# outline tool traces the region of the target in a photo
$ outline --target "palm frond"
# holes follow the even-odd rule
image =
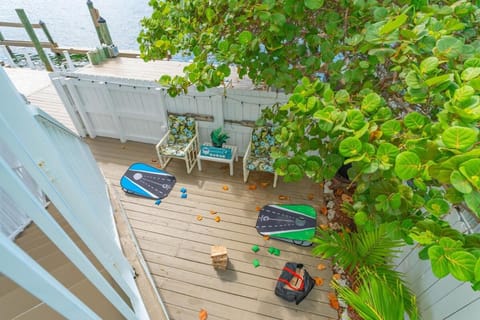
[[[313,254],[325,258],[330,258],[348,271],[352,271],[361,266],[371,267],[387,265],[395,256],[398,251],[398,248],[402,246],[403,242],[399,240],[394,240],[388,237],[387,233],[382,226],[374,230],[351,233],[343,232],[341,233],[319,230],[316,237],[313,241],[316,245],[312,251]]]

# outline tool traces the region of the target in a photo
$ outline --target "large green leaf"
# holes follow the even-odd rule
[[[400,121],[393,119],[391,120],[389,120],[382,124],[380,128],[383,133],[383,135],[387,137],[391,137],[400,133],[401,129],[402,129]]]
[[[322,7],[324,3],[324,0],[305,0],[304,3],[307,8],[311,10],[316,10]]]
[[[480,159],[472,159],[465,162],[460,166],[459,170],[470,182],[475,188],[480,189]]]
[[[480,281],[480,259],[477,259],[474,270],[474,276],[476,281]]]
[[[432,269],[432,271],[436,277],[441,278],[446,277],[449,273],[449,269],[448,262],[446,258],[445,253],[442,247],[441,247],[437,245],[430,247],[428,250],[428,255],[431,261]]]
[[[393,164],[394,161],[396,156],[398,155],[399,151],[398,147],[390,143],[386,142],[384,142],[378,146],[377,153],[377,157],[381,163],[386,164]]]
[[[463,47],[463,42],[455,37],[451,36],[447,36],[438,40],[436,44],[436,48],[438,49],[439,53],[448,58],[455,58],[459,56]]]
[[[439,62],[438,58],[434,57],[428,57],[421,62],[420,67],[420,71],[424,74],[429,73],[433,71],[438,67],[439,63]]]
[[[342,140],[339,146],[339,151],[342,156],[347,157],[351,157],[359,155],[362,150],[362,142],[357,138],[353,137],[349,137],[343,140]]]
[[[472,191],[471,193],[464,195],[464,198],[467,205],[476,215],[480,217],[480,193],[477,191]]]
[[[242,31],[238,36],[239,42],[243,44],[249,44],[253,37],[251,32],[246,30],[244,31]]]
[[[361,105],[361,109],[367,112],[368,113],[372,113],[376,111],[382,104],[383,100],[377,93],[369,93],[368,95],[363,98]]]
[[[453,126],[445,130],[442,135],[442,141],[447,147],[457,149],[463,151],[471,147],[477,140],[477,131],[471,128],[457,126]]]
[[[470,86],[466,85],[456,89],[454,95],[454,99],[460,102],[464,102],[470,99],[475,93],[475,90]]]
[[[348,127],[354,130],[358,130],[362,128],[365,124],[365,119],[363,115],[360,111],[356,109],[352,109],[347,112],[347,114],[346,123]]]
[[[457,279],[461,281],[470,281],[474,279],[474,271],[475,265],[477,260],[474,255],[468,252],[464,251],[455,251],[447,256],[448,263],[448,267],[451,274]]]
[[[480,67],[469,67],[464,70],[461,75],[462,80],[467,81],[473,80],[474,79],[480,76]]]
[[[425,206],[428,212],[434,215],[439,217],[449,212],[450,208],[449,204],[445,200],[437,198],[428,201]]]
[[[422,128],[426,123],[426,117],[415,111],[406,115],[404,119],[404,123],[406,127],[412,130],[418,130]]]
[[[457,190],[462,193],[467,194],[471,192],[472,191],[472,187],[470,183],[468,181],[459,171],[455,170],[451,172],[450,177],[450,182],[456,190]]]
[[[420,159],[417,154],[409,151],[405,151],[397,155],[395,163],[395,172],[399,178],[406,180],[414,178],[419,172],[421,167],[421,163]]]
[[[407,21],[408,17],[406,14],[401,14],[385,24],[384,26],[380,28],[379,33],[381,35],[388,34],[396,30],[401,26]]]

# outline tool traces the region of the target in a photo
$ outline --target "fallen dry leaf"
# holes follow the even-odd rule
[[[154,163],[158,162],[157,161],[156,159],[152,158],[151,162]]]
[[[248,187],[249,190],[256,190],[257,188],[258,187],[254,184],[250,184]]]
[[[197,215],[196,219],[199,221],[203,220],[203,216],[201,215]]]
[[[343,194],[345,192],[341,189],[336,189],[335,191],[335,195],[339,196]]]
[[[212,210],[210,210],[210,214],[213,215],[217,213],[216,211]]]
[[[208,314],[206,310],[202,309],[201,309],[199,313],[199,320],[207,320],[208,318]]]
[[[335,294],[335,293],[330,292],[328,295],[331,307],[338,311],[339,308],[339,302]]]
[[[279,197],[279,200],[287,200],[290,198],[287,196],[283,195],[279,195],[278,199]]]
[[[322,230],[326,230],[329,229],[329,226],[324,224],[320,224],[319,226]]]
[[[328,208],[326,206],[322,206],[324,207],[321,207],[321,212],[323,215],[327,215],[328,211]]]
[[[333,275],[332,278],[336,280],[340,280],[341,279],[341,275],[337,273]]]
[[[341,197],[342,201],[351,203],[353,202],[353,198],[347,194],[342,194]]]
[[[326,269],[326,265],[322,264],[318,264],[317,267],[317,269],[321,271],[321,270],[325,270]]]
[[[265,188],[270,184],[267,182],[261,182],[261,186],[264,188]]]
[[[324,281],[323,279],[319,277],[316,277],[314,278],[316,286],[319,286],[323,285]]]
[[[308,200],[313,200],[314,199],[314,195],[310,193],[310,194],[307,195]]]

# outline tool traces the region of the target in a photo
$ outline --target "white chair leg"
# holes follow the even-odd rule
[[[244,168],[243,171],[244,184],[245,183],[247,183],[249,175],[249,171],[250,172],[248,169]]]
[[[274,188],[276,188],[277,184],[278,176],[275,172],[274,175],[273,189]]]

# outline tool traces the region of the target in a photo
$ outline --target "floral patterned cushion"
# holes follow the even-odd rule
[[[252,155],[248,158],[247,163],[247,169],[250,171],[261,171],[274,173],[273,164],[274,160],[268,157],[256,157]]]
[[[267,126],[259,127],[254,129],[252,133],[251,149],[251,153],[253,157],[262,158],[270,158],[270,151],[272,147],[275,143],[275,139],[273,135],[273,127]]]
[[[184,157],[185,155],[185,149],[188,143],[187,141],[187,143],[169,144],[171,143],[161,145],[160,148],[160,153],[163,155],[169,156]]]
[[[195,119],[192,117],[181,116],[169,115],[169,126],[170,134],[168,138],[168,145],[187,143],[195,136],[196,130]]]

